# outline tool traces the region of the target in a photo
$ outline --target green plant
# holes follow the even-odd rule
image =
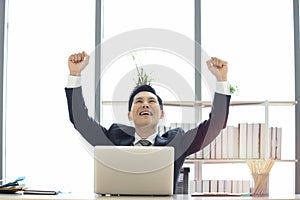
[[[229,84],[229,90],[230,94],[238,95],[239,89],[237,85],[235,85]]]
[[[148,74],[146,73],[143,68],[138,62],[139,62],[136,55],[133,54],[135,53],[132,53],[130,54],[134,62],[137,72],[137,79],[138,80],[134,79],[136,86],[145,85],[150,85],[151,87],[151,81],[152,83],[153,79],[150,75],[152,73]]]

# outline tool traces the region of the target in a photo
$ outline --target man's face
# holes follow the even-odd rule
[[[135,95],[131,108],[131,110],[128,114],[128,116],[129,120],[133,120],[134,123],[136,127],[149,127],[156,128],[160,119],[164,118],[164,113],[161,109],[157,98],[153,93],[145,91],[144,91]]]

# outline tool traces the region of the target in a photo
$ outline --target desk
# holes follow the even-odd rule
[[[3,200],[136,200],[190,200],[224,200],[222,199],[229,200],[291,200],[298,199],[300,200],[300,195],[296,195],[289,197],[191,197],[191,195],[177,195],[161,197],[162,196],[97,196],[93,194],[83,195],[64,194],[54,195],[33,195],[11,194],[0,194],[0,199]]]

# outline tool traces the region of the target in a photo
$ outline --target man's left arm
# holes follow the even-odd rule
[[[201,123],[196,127],[188,131],[182,135],[181,142],[182,149],[182,153],[185,152],[186,156],[196,152],[202,149],[209,144],[218,136],[222,129],[226,128],[229,111],[230,100],[231,96],[230,95],[218,93],[216,91],[214,98],[210,114],[209,113],[209,118]]]
[[[201,123],[196,127],[186,132],[185,134],[176,136],[177,138],[181,138],[181,152],[187,156],[198,151],[202,149],[213,141],[218,135],[226,126],[229,112],[230,99],[231,97],[229,91],[229,84],[227,81],[227,73],[228,71],[227,62],[222,60],[215,57],[212,57],[207,63],[208,68],[211,72],[217,79],[216,88],[215,94],[213,100],[210,115],[209,113],[209,118]]]

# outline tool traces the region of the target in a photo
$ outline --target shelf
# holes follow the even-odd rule
[[[262,175],[266,175],[265,171],[269,172],[275,162],[280,163],[288,163],[288,165],[298,162],[298,160],[288,159],[242,159],[235,159],[231,158],[225,159],[212,159],[204,158],[206,159],[194,158],[192,156],[185,159],[184,163],[193,164],[195,170],[194,177],[196,181],[202,181],[202,165],[206,164],[213,166],[213,164],[244,164],[248,166],[252,175],[258,175],[261,173],[254,173],[256,170],[263,171]],[[260,101],[230,101],[230,106],[260,106],[264,107],[265,121],[264,121],[268,140],[270,139],[269,126],[269,108],[272,106],[295,106],[297,103],[297,101],[275,101],[264,100]],[[208,108],[212,106],[212,101],[163,101],[164,106],[187,108],[196,109]],[[102,101],[102,105],[117,106],[124,106],[128,104],[128,101]],[[255,182],[255,187],[256,185],[260,189],[258,186],[265,186],[269,184],[269,179],[265,182]],[[195,190],[201,193],[202,189],[197,187]],[[265,181],[265,179],[258,178],[253,180],[261,180]]]
[[[194,163],[211,164],[227,164],[234,163],[247,163],[247,161],[252,160],[262,160],[260,159],[195,159],[187,158],[185,161],[185,163]],[[298,160],[273,160],[276,162],[298,162]]]
[[[230,104],[231,106],[235,106],[254,105],[261,105],[266,106],[264,105],[275,106],[292,106],[297,104],[297,101],[231,101]],[[207,107],[211,107],[212,103],[211,101],[165,101],[162,103],[166,106],[186,107],[200,107],[202,108]],[[129,102],[125,101],[102,101],[102,104],[105,105],[125,105]]]

